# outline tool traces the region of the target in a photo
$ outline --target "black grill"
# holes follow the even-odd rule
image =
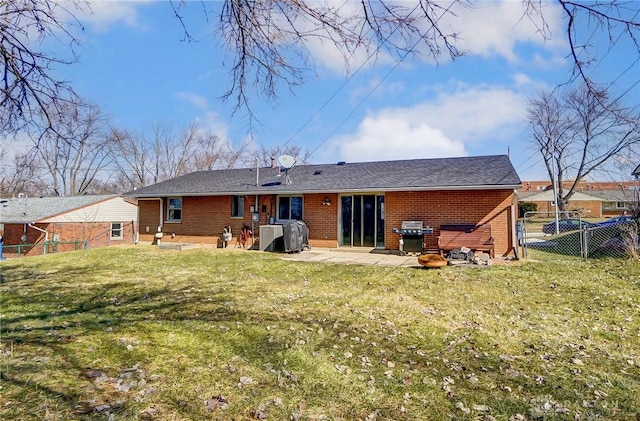
[[[400,254],[413,253],[422,253],[424,248],[424,235],[433,233],[433,229],[428,227],[427,228],[423,227],[422,221],[403,221],[401,227],[402,228],[393,228],[392,232],[401,235],[399,246]]]

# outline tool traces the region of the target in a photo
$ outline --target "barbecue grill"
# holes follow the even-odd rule
[[[392,233],[400,234],[399,249],[401,254],[412,253],[422,253],[424,249],[424,235],[433,233],[433,228],[427,227],[423,227],[423,221],[403,221],[400,228],[392,228]]]

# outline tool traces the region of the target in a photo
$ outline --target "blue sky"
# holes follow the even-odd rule
[[[316,70],[307,74],[307,83],[291,90],[282,85],[278,102],[273,104],[259,97],[253,98],[252,107],[261,124],[255,125],[254,145],[274,146],[287,143],[313,151],[311,162],[316,163],[493,154],[509,154],[521,178],[526,180],[547,178],[540,158],[529,145],[526,118],[526,98],[542,88],[551,88],[569,78],[568,47],[564,38],[564,22],[557,4],[550,2],[545,7],[545,17],[551,37],[545,40],[530,21],[521,18],[523,11],[520,1],[496,2],[478,2],[474,9],[460,9],[456,21],[444,22],[461,33],[459,47],[468,52],[466,56],[451,62],[446,56],[438,63],[415,58],[398,66],[383,57],[375,63],[366,63],[348,82],[341,60],[332,46],[311,46]],[[214,32],[215,22],[205,20],[200,2],[188,2],[183,11],[189,30],[198,42],[183,42],[183,29],[166,1],[123,2],[91,1],[91,12],[79,16],[85,30],[78,34],[82,43],[77,49],[79,63],[56,69],[84,97],[100,106],[116,125],[134,132],[148,131],[155,124],[162,123],[178,131],[195,121],[235,145],[241,144],[247,136],[248,124],[242,112],[232,116],[231,106],[218,100],[230,84],[224,53]],[[640,68],[635,51],[621,40],[610,54],[600,47],[607,41],[591,28],[583,28],[593,46],[591,53],[605,58],[590,71],[597,81],[610,82],[613,95],[625,93],[626,101],[637,102],[640,97],[640,86],[636,85]],[[215,8],[222,2],[206,4]],[[353,62],[352,70],[362,63]]]

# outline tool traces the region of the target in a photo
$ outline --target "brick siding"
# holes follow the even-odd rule
[[[495,241],[496,256],[509,254],[512,250],[510,209],[515,196],[511,190],[488,191],[388,192],[385,196],[385,249],[398,250],[399,235],[391,233],[392,228],[399,227],[403,220],[419,220],[437,230],[434,234],[426,236],[427,246],[436,247],[440,224],[473,224],[490,223]],[[255,205],[255,195],[244,197],[244,216],[240,218],[231,218],[231,196],[183,197],[181,222],[163,224],[164,241],[172,241],[170,233],[175,233],[175,241],[182,241],[186,237],[201,238],[203,243],[217,242],[220,247],[223,228],[230,225],[235,243],[243,224],[252,225],[251,207]],[[309,229],[309,242],[311,247],[338,247],[339,207],[339,195],[335,193],[303,194],[303,218]],[[140,241],[151,242],[159,221],[160,202],[156,200],[140,200]],[[257,208],[259,220],[254,226],[257,232],[260,225],[268,224],[270,217],[277,216],[276,197],[272,195],[260,195]]]
[[[49,244],[48,252],[62,252],[80,249],[88,249],[123,244],[130,244],[134,243],[135,223],[131,221],[122,221],[123,235],[122,239],[111,239],[111,222],[73,223],[59,223],[35,224],[33,225],[48,232]],[[5,248],[3,253],[10,257],[17,254],[17,249],[11,246],[26,244],[36,244],[36,247],[27,247],[21,248],[21,255],[29,256],[43,254],[44,248],[45,234],[30,227],[27,228],[27,239],[23,242],[21,237],[24,233],[24,224],[5,224],[4,237]],[[54,242],[55,237],[58,241]]]
[[[491,224],[492,234],[494,238],[495,256],[508,255],[512,251],[511,236],[510,208],[514,198],[513,191],[504,190],[482,191],[473,191],[439,191],[417,192],[390,192],[385,195],[386,214],[385,237],[385,249],[398,249],[400,236],[391,232],[391,228],[399,228],[404,220],[414,220],[423,221],[424,225],[434,228],[434,234],[425,236],[426,248],[436,248],[440,225],[451,224]]]
[[[603,216],[601,202],[597,201],[579,201],[569,200],[567,207],[567,211],[578,211],[581,217],[592,218],[600,218]],[[526,201],[526,198],[522,203],[535,203],[538,207],[538,212],[542,212],[555,213],[555,207],[548,201]],[[620,214],[621,212],[615,213]]]

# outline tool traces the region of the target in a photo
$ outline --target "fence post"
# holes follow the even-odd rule
[[[78,240],[76,240],[78,239],[74,240],[74,250],[75,252],[78,248]]]
[[[43,255],[46,255],[48,251],[49,243],[48,239],[47,241],[44,241],[43,248]]]
[[[582,257],[583,259],[587,259],[589,254],[589,240],[590,234],[587,227],[582,227],[580,234],[581,236],[582,253]]]
[[[0,261],[3,260],[5,260],[5,257],[3,255],[3,241],[4,243],[2,236],[0,236]]]
[[[58,241],[55,241],[54,239],[53,244],[53,253],[55,254],[57,253]]]

